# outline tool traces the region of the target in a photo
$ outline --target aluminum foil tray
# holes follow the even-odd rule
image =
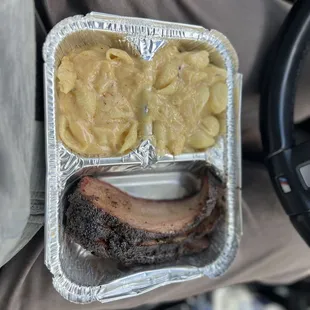
[[[55,26],[48,35],[43,50],[45,65],[46,158],[47,162],[45,241],[45,263],[53,275],[53,285],[64,298],[76,303],[105,302],[135,296],[168,284],[196,279],[203,276],[214,277],[222,275],[234,261],[242,232],[241,209],[240,111],[241,105],[241,76],[238,72],[238,62],[236,54],[226,37],[214,30],[209,31],[202,27],[135,18],[122,17],[99,13],[91,13],[85,16],[76,16],[65,19]],[[112,36],[119,47],[138,51],[145,60],[151,59],[158,49],[171,40],[183,40],[194,47],[203,44],[210,48],[211,61],[227,70],[228,99],[226,135],[220,138],[215,146],[202,153],[157,157],[154,149],[149,141],[145,141],[133,152],[123,157],[105,158],[85,158],[76,155],[66,149],[56,135],[56,101],[55,73],[62,57],[77,47],[99,43],[106,34]],[[66,205],[65,197],[74,182],[83,175],[93,175],[103,179],[133,195],[151,198],[178,198],[197,190],[197,174],[203,173],[207,169],[213,169],[226,185],[226,202],[225,215],[212,234],[211,245],[205,254],[186,257],[173,264],[121,269],[112,261],[96,257],[68,238],[64,232],[63,218]]]

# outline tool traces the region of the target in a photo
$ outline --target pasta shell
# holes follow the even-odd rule
[[[165,95],[173,95],[177,90],[179,85],[179,81],[176,77],[170,84],[163,88],[158,90],[158,94]]]
[[[77,75],[75,70],[74,68],[74,64],[70,61],[69,57],[65,56],[62,60],[60,65],[57,71],[57,77],[59,81],[59,83],[58,83],[60,91],[66,94],[68,93],[74,88],[76,79],[77,79]]]
[[[196,71],[191,68],[191,67],[188,66],[183,69],[182,68],[181,75],[182,79],[186,82],[196,84],[194,83],[198,83],[202,81],[208,81],[209,76],[208,73],[201,71]]]
[[[62,92],[59,92],[58,98],[59,102],[59,109],[62,114],[68,114],[66,115],[74,114],[75,110],[76,110],[75,101],[75,96],[70,92],[66,94]]]
[[[68,148],[78,153],[82,153],[85,149],[86,148],[85,146],[83,147],[74,137],[69,129],[69,123],[66,117],[65,117],[61,115],[59,118],[59,134],[60,138],[63,142]]]
[[[177,139],[174,140],[170,142],[169,143],[168,147],[170,152],[174,155],[178,155],[181,154],[184,148],[185,140],[185,136],[181,134],[182,135],[178,135]]]
[[[81,120],[77,120],[79,121],[70,121],[69,123],[69,127],[73,137],[80,143],[83,148],[85,148],[90,144],[93,142],[93,136],[90,132],[89,130],[86,122]]]
[[[123,153],[131,149],[137,144],[138,132],[138,122],[134,122],[136,123],[133,123],[126,137],[125,138],[124,144],[122,146],[119,152],[122,153]]]
[[[216,137],[219,133],[220,129],[220,124],[217,118],[211,115],[204,118],[201,123],[203,131],[205,131],[208,135],[212,137]]]
[[[203,69],[207,67],[209,63],[209,54],[207,51],[203,50],[201,51],[188,52],[185,57],[185,61],[191,66],[198,69]]]
[[[110,62],[106,61],[102,61],[100,71],[98,76],[94,84],[95,89],[100,95],[107,91],[115,82],[114,79],[113,69]]]
[[[66,129],[67,130],[69,122],[68,124],[68,122],[67,118],[63,115],[59,115],[58,120],[58,130],[60,138],[63,139]]]
[[[205,149],[213,145],[214,145],[215,141],[213,137],[210,136],[201,130],[197,130],[189,139],[188,144],[195,149]]]
[[[154,123],[153,121],[153,133],[155,137],[156,141],[156,145],[158,154],[160,155],[164,155],[164,151],[167,143],[167,130],[163,123],[159,121],[155,121]]]
[[[122,61],[128,64],[134,64],[134,62],[131,56],[126,52],[122,50],[113,48],[111,48],[107,50],[106,54],[106,58],[111,61],[115,60],[118,61]]]
[[[75,94],[76,100],[76,104],[80,112],[81,117],[88,120],[93,118],[95,114],[97,105],[97,98],[96,93],[93,89],[89,89],[86,84],[82,81],[77,79],[76,84]]]
[[[214,84],[210,89],[210,98],[208,104],[209,108],[212,113],[217,114],[221,113],[226,109],[228,96],[228,91],[227,86],[225,83],[219,82],[221,83]]]
[[[166,87],[174,81],[178,74],[178,65],[175,63],[168,63],[162,71],[160,71],[157,77],[155,84],[155,88],[158,89],[162,89]]]
[[[98,53],[97,51],[91,50],[87,50],[80,53],[71,59],[74,64],[75,69],[77,73],[77,79],[79,80],[83,80],[83,82],[91,86],[94,84],[100,71],[102,61],[104,60],[104,53]]]
[[[207,81],[209,85],[212,85],[219,82],[225,82],[227,78],[227,72],[226,70],[213,65],[209,65],[204,71],[208,76],[208,77]]]
[[[208,85],[204,83],[201,83],[197,89],[195,94],[192,99],[195,107],[195,113],[196,117],[200,117],[200,113],[201,113],[204,107],[207,103],[209,99],[210,93]]]

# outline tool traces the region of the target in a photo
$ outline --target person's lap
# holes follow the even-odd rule
[[[237,283],[258,280],[276,283],[294,281],[310,274],[310,252],[293,228],[280,206],[263,165],[249,162],[243,164],[243,200],[244,234],[236,261],[224,277],[212,280],[206,278],[163,287],[138,297],[103,305],[96,303],[82,307],[65,301],[53,288],[51,275],[44,265],[43,229],[38,233],[28,245],[0,270],[0,301],[1,309],[67,309],[111,309],[130,308],[148,302],[152,303],[183,298],[219,287]],[[258,84],[262,61],[266,51],[288,11],[288,7],[279,0],[250,0],[221,0],[145,1],[140,0],[130,1],[81,1],[83,5],[75,7],[75,1],[58,1],[46,0],[52,24],[67,16],[94,10],[110,13],[154,18],[173,21],[199,24],[222,31],[230,38],[240,57],[240,70],[244,75],[244,87],[242,120],[243,124],[243,147],[252,150],[260,149],[258,125],[258,111],[259,101]],[[305,110],[305,100],[301,100],[296,115],[297,120],[310,115],[309,109]],[[305,86],[302,90],[301,99],[306,97],[308,91]]]

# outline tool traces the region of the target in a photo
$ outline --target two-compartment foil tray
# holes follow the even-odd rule
[[[135,296],[168,284],[196,279],[203,276],[214,277],[220,276],[229,268],[235,257],[242,232],[241,207],[241,159],[240,155],[241,141],[240,134],[241,76],[238,72],[238,63],[236,54],[226,37],[214,30],[209,31],[202,27],[135,18],[122,17],[98,13],[91,13],[85,16],[76,16],[65,19],[56,25],[48,35],[43,50],[45,65],[46,156],[47,166],[45,236],[45,263],[53,275],[53,284],[57,291],[68,300],[79,303],[88,303],[94,301],[105,302]],[[56,125],[57,121],[56,105],[57,101],[56,84],[56,71],[63,56],[68,54],[73,48],[101,43],[103,33],[115,35],[122,44],[135,49],[147,60],[151,59],[157,50],[172,40],[189,40],[193,45],[206,44],[212,49],[214,62],[227,70],[228,102],[226,128],[226,135],[219,138],[215,146],[202,153],[158,156],[150,142],[145,140],[136,150],[125,156],[109,158],[84,158],[68,151],[58,138]],[[72,183],[84,175],[94,175],[136,196],[158,199],[171,199],[183,197],[198,190],[197,175],[210,168],[217,173],[226,186],[226,200],[225,215],[217,226],[212,235],[211,244],[206,254],[186,257],[175,263],[157,266],[139,267],[128,269],[119,269],[115,263],[95,256],[71,240],[64,232],[64,219],[65,197]]]

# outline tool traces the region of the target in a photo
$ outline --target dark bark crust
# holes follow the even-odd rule
[[[81,193],[79,184],[75,191],[69,198],[69,206],[66,213],[66,233],[86,249],[101,257],[113,259],[127,266],[139,264],[157,264],[177,260],[180,256],[197,253],[204,250],[208,247],[209,243],[207,235],[212,231],[223,212],[222,208],[216,204],[220,191],[216,190],[214,182],[210,183],[209,196],[206,203],[206,208],[202,210],[203,215],[186,231],[174,232],[170,234],[163,234],[134,228],[125,223],[122,223],[119,219],[104,211],[104,209],[96,207],[94,203],[97,197],[86,197]]]

